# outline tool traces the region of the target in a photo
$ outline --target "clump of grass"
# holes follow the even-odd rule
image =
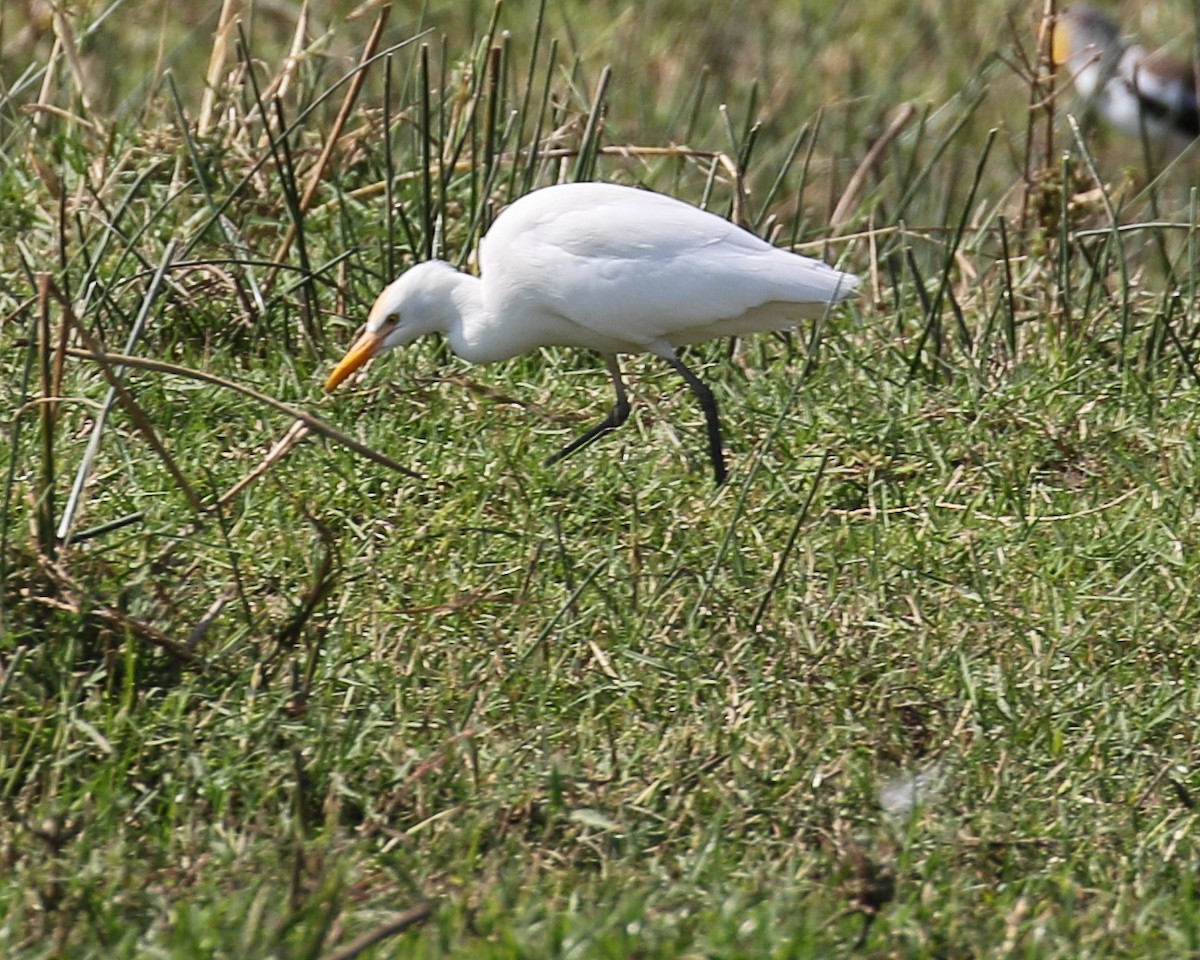
[[[34,60],[1,76],[0,283],[7,444],[0,543],[0,771],[5,955],[467,956],[894,955],[1184,956],[1194,949],[1196,622],[1196,194],[1124,184],[1104,147],[1070,124],[1027,34],[985,4],[975,20],[884,5],[865,11],[687,8],[662,0],[616,16],[586,4],[401,10],[259,7],[135,30],[132,5],[9,21]],[[470,251],[502,205],[546,182],[591,176],[663,189],[865,275],[863,300],[798,336],[695,349],[730,418],[734,483],[714,494],[688,434],[700,428],[689,398],[635,360],[636,420],[585,455],[548,470],[541,459],[600,398],[605,380],[576,353],[552,350],[485,370],[463,368],[434,344],[392,358],[342,397],[319,398],[320,373],[350,337],[381,282],[430,254],[470,267]],[[889,790],[937,781],[897,815]],[[98,74],[105,52],[143,67]]]

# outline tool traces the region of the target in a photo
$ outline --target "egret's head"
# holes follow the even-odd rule
[[[423,334],[445,329],[450,294],[455,279],[461,276],[453,267],[443,261],[428,261],[412,267],[380,293],[371,309],[364,332],[334,369],[325,384],[325,391],[331,391],[372,358],[397,347],[405,346]]]

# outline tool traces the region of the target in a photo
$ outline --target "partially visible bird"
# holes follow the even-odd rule
[[[1116,23],[1107,15],[1088,5],[1073,6],[1060,16],[1054,28],[1053,58],[1056,65],[1065,66],[1076,88],[1086,104],[1118,131],[1178,151],[1200,135],[1200,122],[1195,65],[1187,60],[1123,41]]]
[[[331,391],[372,357],[430,333],[445,333],[455,354],[473,364],[499,361],[548,345],[589,348],[605,356],[617,399],[609,416],[546,461],[556,462],[626,422],[630,407],[617,356],[623,353],[650,353],[667,361],[684,379],[705,412],[712,466],[718,485],[727,478],[716,401],[708,387],[678,358],[676,347],[709,339],[793,328],[799,319],[816,317],[853,293],[860,280],[817,261],[779,249],[719,216],[658,193],[614,184],[574,183],[546,187],[527,194],[502,211],[480,244],[478,279],[437,260],[415,265],[382,291],[372,307],[365,331],[329,376],[324,389]]]

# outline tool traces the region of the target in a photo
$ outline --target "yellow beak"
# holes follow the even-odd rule
[[[331,392],[346,379],[380,351],[385,338],[381,332],[365,331],[333,370],[326,382],[324,388],[327,392]]]
[[[1052,61],[1055,66],[1062,66],[1068,63],[1070,56],[1070,47],[1069,26],[1065,19],[1060,18],[1054,25],[1052,51]]]

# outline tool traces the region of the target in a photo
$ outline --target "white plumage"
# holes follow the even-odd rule
[[[618,399],[610,416],[551,459],[556,461],[623,423],[629,409],[616,354],[649,352],[666,360],[684,377],[706,411],[713,464],[718,483],[726,477],[715,402],[707,388],[679,361],[675,347],[714,338],[793,328],[801,318],[817,316],[854,292],[859,279],[816,261],[778,249],[720,217],[661,194],[611,184],[585,183],[546,187],[521,198],[502,212],[480,244],[478,279],[437,260],[417,265],[383,290],[371,310],[366,331],[330,376],[325,388],[331,390],[373,356],[433,332],[445,333],[455,354],[473,363],[493,363],[547,345],[589,348],[606,356]]]

